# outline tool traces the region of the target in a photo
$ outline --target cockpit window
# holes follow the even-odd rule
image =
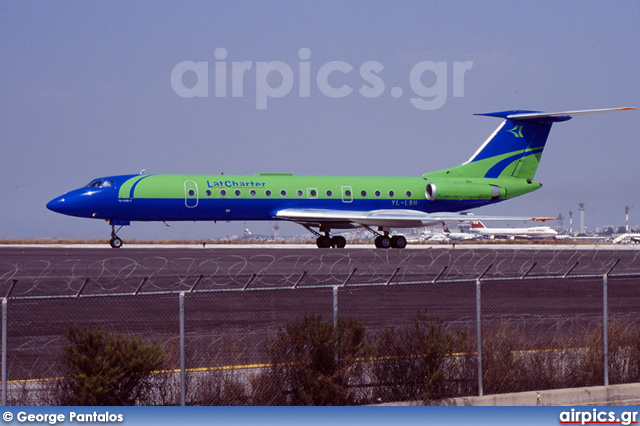
[[[110,187],[115,183],[111,180],[103,179],[95,179],[85,186],[87,187],[98,188],[103,188]]]
[[[90,183],[86,185],[86,187],[90,187],[99,188],[103,181],[103,179],[97,179],[90,182]]]

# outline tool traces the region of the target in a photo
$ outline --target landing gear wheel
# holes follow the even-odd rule
[[[340,236],[335,236],[331,238],[331,247],[336,248],[344,248],[346,245],[346,240],[344,237]]]
[[[112,248],[119,248],[122,246],[123,242],[119,237],[112,237],[109,243]]]
[[[392,239],[385,235],[383,236],[378,236],[375,240],[375,244],[376,248],[390,248],[391,246],[391,240]]]
[[[400,235],[396,235],[391,238],[391,245],[393,248],[397,248],[402,249],[406,247],[407,243],[406,239],[404,236]]]
[[[316,243],[317,247],[320,248],[330,248],[331,246],[332,240],[331,242],[331,237],[327,236],[321,236],[317,238]]]

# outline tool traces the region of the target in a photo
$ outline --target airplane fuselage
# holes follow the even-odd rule
[[[73,216],[111,220],[116,222],[139,221],[174,221],[275,220],[277,212],[286,209],[319,209],[349,211],[388,210],[413,210],[425,212],[457,212],[501,201],[509,197],[509,180],[475,178],[477,179],[440,178],[436,172],[433,176],[409,177],[297,176],[286,174],[226,175],[123,175],[96,179],[85,187],[71,191],[51,201],[47,206],[51,210]],[[425,191],[429,183],[444,188],[454,188],[451,192],[441,191],[430,201]],[[502,194],[492,199],[490,186],[502,188]],[[467,190],[470,183],[487,188],[484,195],[475,188]],[[521,181],[515,181],[514,194],[523,192]],[[523,189],[531,191],[540,187],[534,181]]]

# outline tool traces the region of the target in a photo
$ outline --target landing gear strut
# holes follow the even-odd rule
[[[117,236],[117,232],[123,227],[121,225],[118,229],[118,230],[115,229],[115,225],[111,222],[111,229],[112,227],[111,234],[111,238],[109,243],[112,248],[119,248],[123,245],[123,241]]]

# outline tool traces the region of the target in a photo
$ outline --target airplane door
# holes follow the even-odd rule
[[[197,183],[191,180],[187,180],[184,182],[185,196],[185,204],[187,208],[195,208],[198,204],[198,190]]]
[[[342,191],[342,201],[345,203],[351,203],[353,200],[353,192],[351,187],[349,186],[343,186],[341,187]]]

